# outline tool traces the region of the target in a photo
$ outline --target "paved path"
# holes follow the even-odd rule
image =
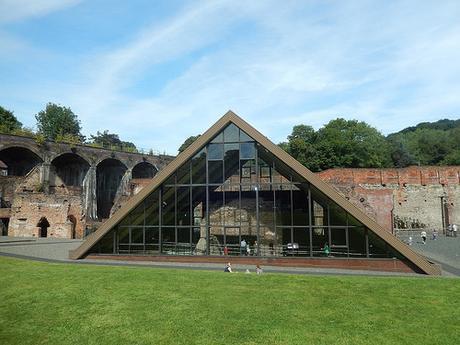
[[[420,238],[414,238],[411,248],[427,257],[437,263],[441,264],[445,271],[455,275],[460,276],[460,237],[447,237],[441,234],[436,240],[428,239],[424,245]]]
[[[29,238],[22,238],[0,237],[0,255],[46,262],[55,262],[77,264],[120,266],[151,267],[162,268],[173,268],[223,271],[224,268],[222,264],[210,263],[183,263],[163,262],[141,261],[121,261],[97,259],[68,260],[68,251],[76,248],[81,244],[82,240]],[[393,272],[388,272],[360,270],[316,268],[283,267],[273,266],[264,266],[263,268],[265,273],[279,273],[302,274],[325,275],[354,275],[377,276],[403,276],[428,277],[424,275]],[[255,271],[254,265],[233,265],[234,270],[238,272],[245,272],[247,268],[251,272]]]

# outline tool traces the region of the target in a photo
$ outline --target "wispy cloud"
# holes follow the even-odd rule
[[[39,17],[68,7],[73,6],[82,1],[83,0],[0,0],[0,24],[15,22],[27,19],[31,17]]]
[[[46,100],[57,100],[72,107],[79,115],[87,133],[108,129],[139,145],[173,153],[185,138],[203,131],[228,109],[234,109],[275,141],[283,140],[295,124],[304,123],[319,127],[338,116],[363,120],[387,133],[421,121],[435,120],[443,116],[459,116],[460,106],[457,96],[460,90],[460,28],[458,21],[460,6],[457,1],[438,3],[409,1],[381,3],[357,1],[345,2],[312,1],[307,3],[294,1],[239,2],[223,1],[190,2],[177,12],[171,12],[131,33],[122,43],[99,46],[75,65],[74,73],[61,81],[29,86],[31,95]],[[57,6],[57,2],[43,2]],[[67,1],[67,7],[75,2]]]

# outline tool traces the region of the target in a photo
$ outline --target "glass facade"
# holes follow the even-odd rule
[[[200,151],[182,165],[113,229],[93,248],[93,252],[109,254],[247,256],[278,257],[359,257],[363,258],[402,257],[396,251],[307,181],[236,126],[231,124],[218,134]]]

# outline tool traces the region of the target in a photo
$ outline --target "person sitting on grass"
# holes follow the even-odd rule
[[[226,272],[233,273],[232,269],[231,264],[232,263],[228,262],[224,270],[224,272]]]

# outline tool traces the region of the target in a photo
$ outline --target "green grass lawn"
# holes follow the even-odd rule
[[[329,344],[460,344],[460,280],[441,278],[410,278],[288,275],[284,274],[266,274],[261,276],[220,272],[44,263],[0,257],[0,344],[86,344]]]

